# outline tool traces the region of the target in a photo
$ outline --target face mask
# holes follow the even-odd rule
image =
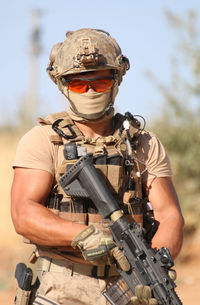
[[[113,110],[114,110],[113,106],[114,100],[118,92],[118,85],[114,85],[113,89],[110,90],[105,92],[86,92],[81,94],[69,90],[65,87],[63,91],[64,94],[68,100],[70,105],[68,112],[72,119],[77,121],[90,120],[88,121],[96,120],[103,117],[104,115],[112,113],[113,115]]]

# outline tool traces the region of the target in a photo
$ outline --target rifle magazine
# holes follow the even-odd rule
[[[104,297],[113,305],[131,305],[131,298],[133,295],[133,293],[121,276],[120,278],[108,287],[106,291],[103,292]]]

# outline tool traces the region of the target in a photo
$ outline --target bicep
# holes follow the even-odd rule
[[[11,201],[12,205],[11,206],[12,210],[17,209],[18,210],[23,209],[23,204],[30,200],[36,202],[40,203],[44,203],[46,198],[48,195],[51,189],[53,181],[53,176],[49,172],[42,170],[16,167],[14,171],[14,177],[11,192]]]

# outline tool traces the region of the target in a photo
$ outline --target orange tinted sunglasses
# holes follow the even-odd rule
[[[107,91],[111,89],[113,85],[113,82],[114,78],[112,77],[103,77],[105,78],[87,79],[79,78],[75,78],[67,80],[65,78],[65,81],[68,87],[68,89],[77,93],[84,93],[88,91],[91,87],[94,91],[98,92],[102,92]]]

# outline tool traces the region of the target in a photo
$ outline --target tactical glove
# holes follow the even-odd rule
[[[113,257],[114,257],[122,270],[127,271],[130,269],[130,265],[124,254],[119,249],[115,244],[112,237],[111,233],[108,231],[98,229],[94,225],[90,225],[85,229],[78,234],[72,241],[71,245],[74,249],[77,245],[80,249],[84,258],[92,263],[92,264],[97,265],[107,264],[109,265],[113,264]]]
[[[151,288],[149,286],[137,285],[135,289],[135,295],[137,296],[133,296],[131,299],[132,304],[133,302],[133,305],[158,305],[158,301],[154,298],[152,298]],[[176,272],[174,269],[170,269],[168,272],[169,277],[174,281],[176,280]]]
[[[137,296],[133,296],[131,299],[132,304],[133,302],[133,305],[158,305],[158,301],[154,298],[152,298],[151,288],[149,286],[137,285],[135,288],[135,295]]]
[[[173,269],[169,269],[168,272],[169,277],[174,281],[176,280],[177,276],[177,274],[175,270]]]

